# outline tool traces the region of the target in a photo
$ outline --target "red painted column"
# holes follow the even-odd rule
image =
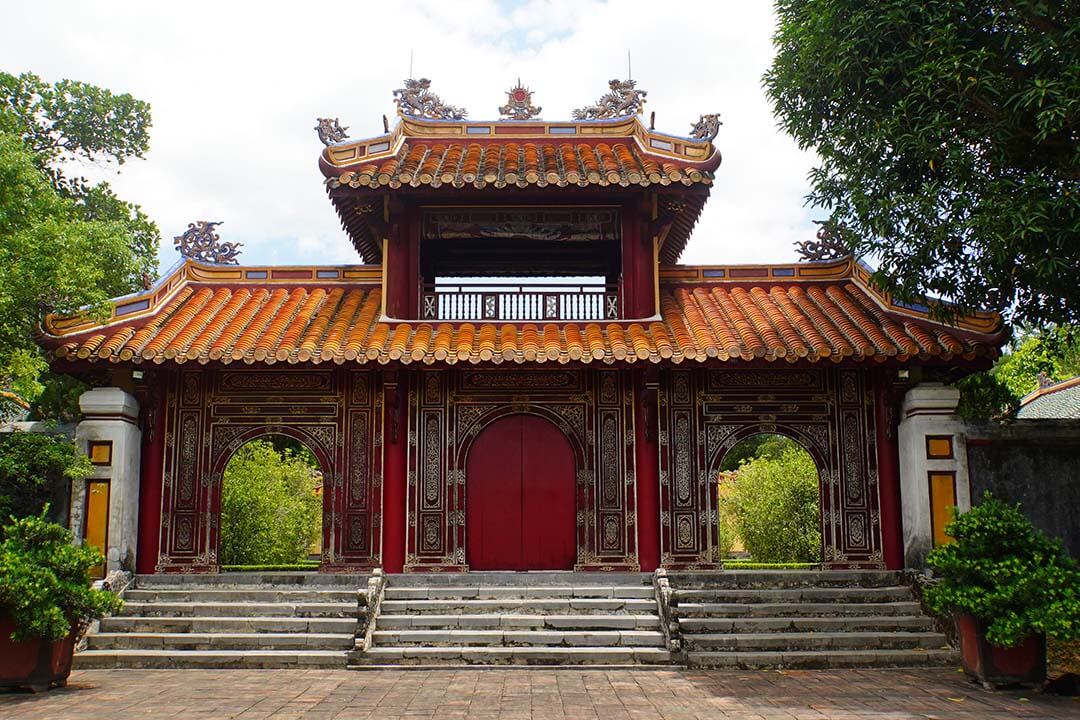
[[[148,383],[145,392],[140,393],[142,428],[142,443],[140,464],[138,540],[135,572],[142,574],[154,574],[159,551],[165,425],[164,390],[171,380],[166,374],[160,374]]]
[[[660,565],[659,450],[657,439],[657,381],[655,373],[635,372],[634,385],[636,488],[637,509],[636,514],[638,537],[638,554],[641,571],[652,572]]]
[[[891,570],[903,569],[902,511],[901,503],[897,433],[898,401],[891,390],[890,370],[883,370],[874,375],[876,441],[877,445],[883,557],[887,568]]]
[[[402,573],[405,560],[407,472],[406,468],[408,395],[408,375],[404,372],[384,375],[384,387],[383,471],[382,536],[382,565],[385,573]]]

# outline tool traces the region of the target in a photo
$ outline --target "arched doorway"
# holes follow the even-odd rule
[[[820,472],[812,454],[797,441],[783,434],[757,433],[739,441],[724,454],[720,463],[717,481],[717,499],[720,549],[727,565],[736,565],[741,562],[788,565],[816,564],[822,561],[821,503]]]
[[[469,567],[474,570],[572,570],[576,559],[575,461],[573,449],[568,439],[554,424],[534,415],[516,414],[500,418],[486,427],[471,445],[466,462],[466,548]]]
[[[282,435],[263,435],[245,442],[230,455],[222,474],[220,509],[219,559],[223,570],[236,570],[253,568],[314,569],[318,567],[321,549],[324,507],[323,476],[321,464],[310,448],[299,440]]]

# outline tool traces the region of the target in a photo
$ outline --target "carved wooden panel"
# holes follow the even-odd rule
[[[324,479],[323,568],[331,570],[379,566],[381,558],[382,405],[374,375],[367,371],[242,369],[181,371],[166,396],[166,443],[163,479],[161,543],[157,571],[205,572],[218,570],[221,483],[225,466],[236,449],[254,438],[281,434],[299,440],[312,450],[319,462]]]
[[[409,424],[406,570],[466,570],[465,529],[466,461],[472,442],[489,423],[507,415],[522,413],[543,417],[560,429],[574,447],[577,479],[577,569],[637,569],[632,396],[628,377],[618,371],[588,371],[557,368],[538,370],[421,370],[409,396]]]
[[[883,568],[873,395],[866,372],[856,369],[775,370],[771,369],[709,370],[673,370],[664,375],[659,394],[659,421],[662,563],[669,568],[718,568],[716,487],[718,467],[725,453],[742,440],[761,432],[784,433],[801,443],[814,457],[820,476],[824,564],[830,567]]]

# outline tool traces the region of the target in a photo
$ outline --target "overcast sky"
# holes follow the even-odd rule
[[[724,123],[715,142],[723,156],[712,195],[682,261],[688,263],[786,262],[794,259],[793,241],[812,238],[820,211],[803,207],[812,159],[778,129],[760,81],[771,60],[774,21],[768,0],[715,0],[711,2],[544,0],[304,3],[238,2],[53,2],[38,0],[6,7],[0,31],[0,68],[13,73],[32,71],[50,81],[69,77],[131,94],[152,104],[151,152],[107,175],[123,198],[141,204],[163,231],[162,270],[177,260],[171,239],[195,219],[223,220],[222,238],[244,243],[243,264],[359,263],[325,194],[316,161],[322,147],[313,129],[316,116],[338,117],[354,139],[380,134],[383,113],[393,118],[392,92],[408,74],[411,49],[414,76],[432,78],[432,90],[476,119],[493,118],[518,76],[531,89],[547,120],[568,119],[571,109],[593,102],[606,90],[607,79],[626,76],[629,49],[634,80],[649,93],[646,113],[655,111],[657,130],[684,135],[701,112],[719,112]]]

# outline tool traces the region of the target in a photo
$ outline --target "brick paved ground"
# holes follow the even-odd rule
[[[706,718],[774,719],[863,718],[1080,718],[1079,699],[1010,691],[984,692],[953,671],[854,670],[840,671],[734,672],[523,670],[444,670],[364,672],[311,670],[241,671],[102,670],[74,672],[67,687],[41,695],[0,693],[0,718],[111,718],[380,718],[462,718],[559,720],[566,718],[699,720]]]

